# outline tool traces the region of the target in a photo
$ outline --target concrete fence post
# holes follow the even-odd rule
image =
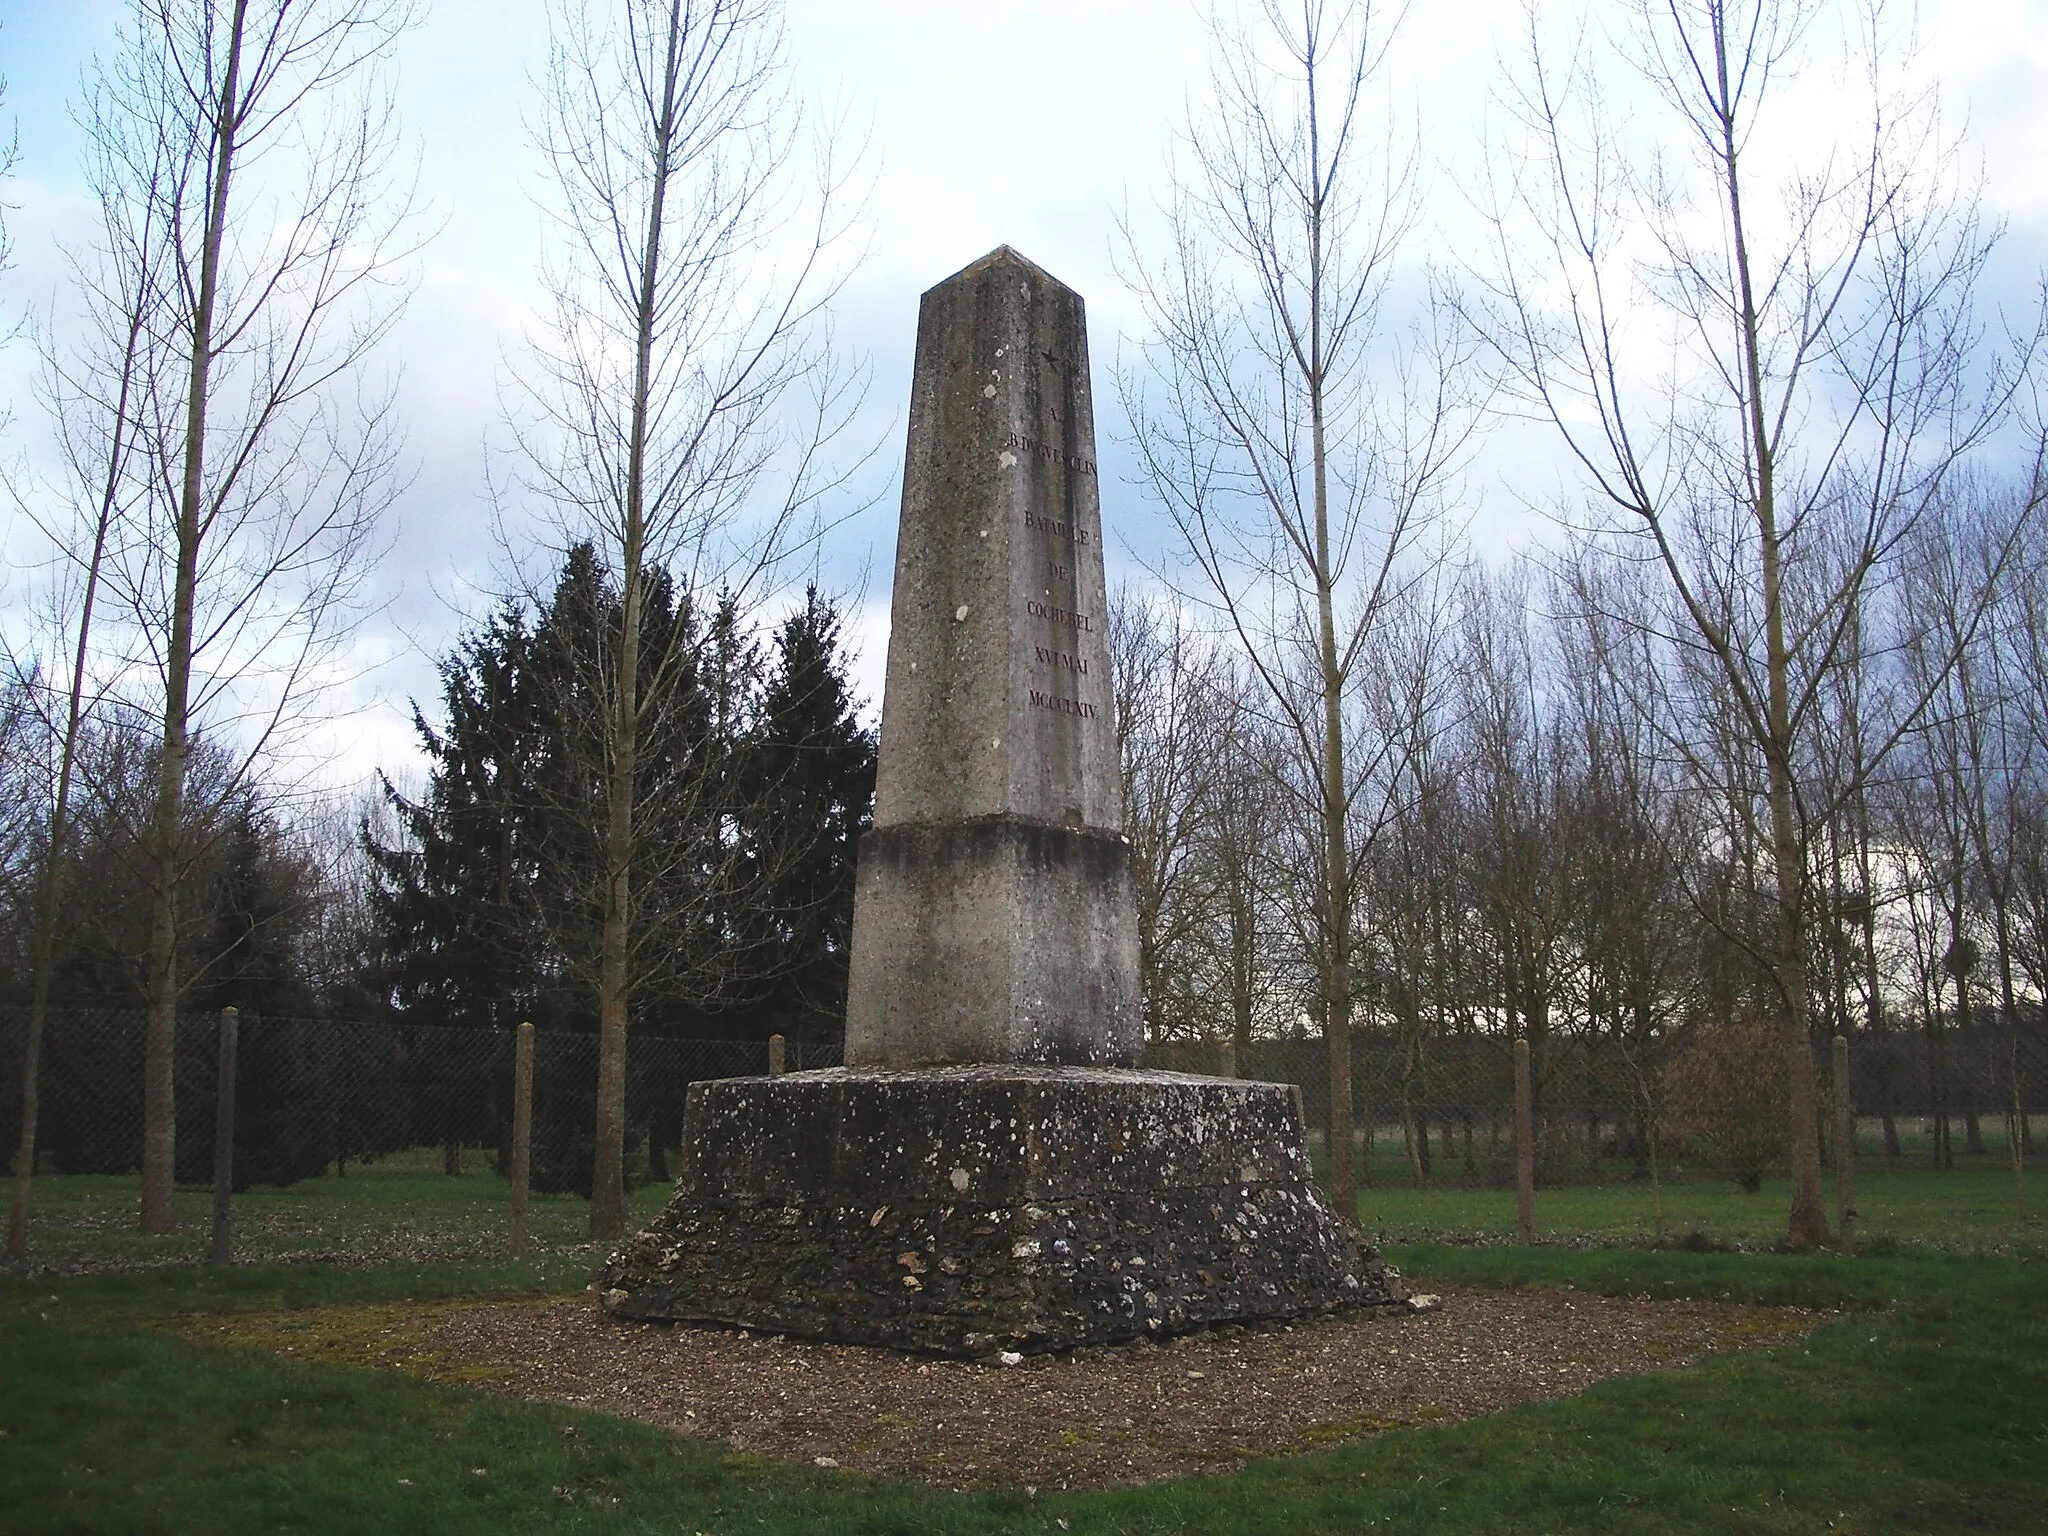
[[[238,1010],[230,1006],[221,1011],[219,1028],[211,1228],[210,1262],[218,1267],[231,1263],[233,1152],[238,1022]]]
[[[768,1044],[769,1074],[775,1076],[785,1075],[786,1070],[786,1038],[778,1032],[769,1037]]]
[[[1854,1248],[1857,1215],[1855,1196],[1855,1115],[1849,1078],[1849,1046],[1845,1036],[1836,1034],[1832,1043],[1832,1062],[1837,1221],[1840,1247],[1846,1252]]]
[[[517,1029],[515,1052],[515,1074],[512,1113],[512,1143],[510,1169],[512,1222],[510,1248],[514,1255],[522,1254],[527,1246],[531,1147],[534,1027],[530,1022],[522,1022]]]
[[[1526,1038],[1514,1041],[1515,1138],[1517,1169],[1517,1211],[1520,1242],[1526,1245],[1533,1244],[1535,1235],[1533,1205],[1534,1169],[1533,1102],[1530,1049]]]

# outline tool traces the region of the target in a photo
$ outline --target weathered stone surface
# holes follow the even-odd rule
[[[881,1053],[890,1065],[983,1061],[1128,1067],[1137,1059],[1121,1027],[1103,1028],[1103,1022],[1138,1016],[1138,996],[1122,925],[1108,919],[1109,911],[1134,912],[1128,846],[1120,836],[999,816],[946,824],[902,824],[872,829],[863,839],[856,882],[856,953],[864,956],[867,1031],[848,1035],[848,1065],[868,1065]]]
[[[1078,295],[1005,246],[925,293],[921,307],[894,585],[874,828],[861,845],[844,1055],[849,1067],[1002,1062],[1135,1066],[1143,1047],[1135,910],[1130,891],[1106,632],[1106,605],[1084,305]]]
[[[661,1218],[611,1259],[596,1281],[610,1311],[626,1317],[722,1322],[822,1338],[952,1354],[1051,1349],[1403,1298],[1380,1265],[1332,1215],[1311,1179],[1294,1093],[1283,1085],[1128,1071],[985,1066],[908,1071],[847,1070],[695,1083],[689,1093],[684,1171]]]

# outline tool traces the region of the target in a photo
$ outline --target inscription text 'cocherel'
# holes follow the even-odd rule
[[[1025,605],[1027,614],[1031,617],[1084,632],[1094,633],[1093,615],[1046,604],[1035,599],[1027,599]]]

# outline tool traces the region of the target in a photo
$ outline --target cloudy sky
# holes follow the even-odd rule
[[[1154,233],[1169,151],[1206,79],[1205,33],[1192,0],[788,0],[788,54],[802,95],[852,122],[867,142],[867,259],[838,302],[836,334],[872,365],[865,429],[884,443],[854,495],[875,504],[837,530],[821,557],[826,582],[860,599],[853,629],[869,694],[879,693],[903,419],[918,293],[1001,242],[1013,245],[1083,293],[1089,306],[1112,564],[1162,547],[1160,522],[1112,441],[1122,428],[1104,372],[1142,331],[1142,318],[1116,270],[1117,218],[1127,212],[1142,243]],[[547,35],[541,0],[422,0],[423,22],[401,43],[397,95],[435,235],[419,259],[418,288],[392,345],[413,480],[384,530],[392,548],[377,577],[382,607],[361,634],[349,708],[327,744],[334,782],[359,782],[373,765],[410,762],[406,698],[433,695],[432,662],[496,583],[485,477],[503,448],[502,389],[535,316],[538,165],[529,147]],[[1987,209],[2009,226],[1993,281],[2000,298],[2019,306],[2048,264],[2048,0],[1930,0],[1919,8],[1929,68],[1982,165]],[[22,156],[5,191],[16,265],[0,279],[0,302],[12,316],[52,303],[62,286],[61,242],[86,233],[88,209],[69,106],[95,53],[109,49],[122,7],[111,0],[0,0],[0,66]],[[1515,52],[1522,0],[1422,0],[1410,12],[1393,68],[1398,109],[1421,126],[1433,188],[1418,254],[1444,257],[1471,239],[1471,212],[1458,190],[1477,176],[1499,56]],[[1526,437],[1506,432],[1488,443],[1465,487],[1476,541],[1491,550],[1542,535],[1526,490],[1557,470]],[[33,361],[19,343],[0,353],[0,408],[14,406],[0,455],[19,472],[46,451],[27,382]],[[35,543],[21,519],[0,505],[0,546],[13,567],[0,582],[0,603],[25,600]]]

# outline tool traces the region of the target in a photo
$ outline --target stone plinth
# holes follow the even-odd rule
[[[842,1070],[694,1083],[689,1093],[683,1173],[662,1216],[607,1264],[596,1283],[615,1316],[738,1324],[805,1336],[950,1354],[1046,1350],[1398,1299],[1400,1293],[1331,1213],[1311,1178],[1294,1091],[1283,1085],[1133,1071],[986,1066],[912,1071]]]
[[[1134,1067],[1143,1047],[1137,936],[1115,732],[1085,316],[1080,296],[1005,246],[925,293],[921,305],[894,585],[874,824],[861,845],[844,1052],[849,1067],[1004,1062]]]

